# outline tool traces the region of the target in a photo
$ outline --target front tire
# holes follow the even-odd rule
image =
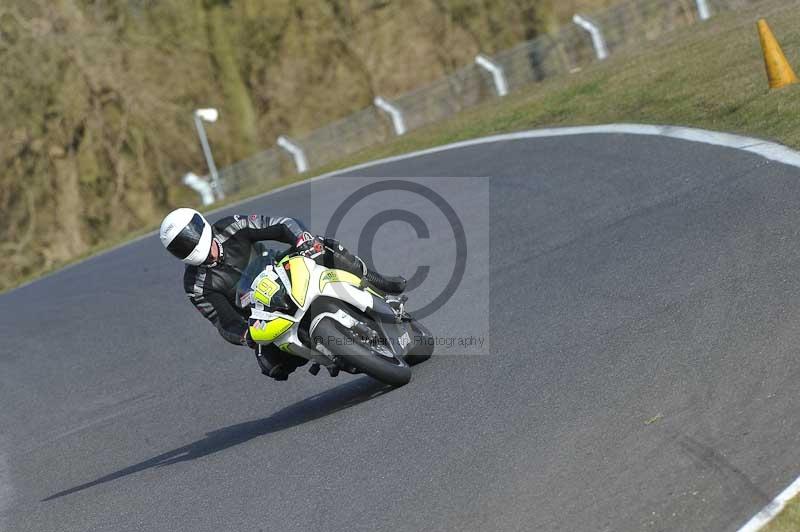
[[[410,324],[414,332],[414,339],[415,345],[405,358],[409,365],[413,366],[427,360],[432,356],[434,349],[434,340],[429,330],[416,320],[412,320]]]
[[[389,385],[398,387],[407,384],[411,379],[411,369],[404,360],[391,360],[376,353],[364,345],[356,341],[351,341],[351,337],[343,331],[344,327],[330,318],[325,318],[317,325],[313,335],[315,343],[323,345],[344,363],[373,378]]]

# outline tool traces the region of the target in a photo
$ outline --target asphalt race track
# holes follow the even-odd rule
[[[490,260],[482,275],[467,276],[459,294],[490,286],[490,297],[443,309],[424,320],[437,335],[483,317],[489,322],[490,352],[483,356],[442,356],[417,367],[411,384],[392,391],[365,377],[310,375],[302,369],[285,384],[262,378],[250,352],[225,344],[188,304],[181,287],[182,266],[165,254],[156,237],[145,238],[0,297],[0,528],[16,531],[157,530],[183,531],[653,530],[735,530],[800,473],[800,393],[800,170],[736,150],[665,138],[624,135],[585,135],[492,143],[431,154],[351,172],[363,176],[477,176],[490,178],[490,223],[481,237]],[[451,244],[445,231],[420,240],[398,223],[397,231],[379,230],[373,255],[380,270],[411,275],[422,254],[434,270]],[[262,197],[223,213],[310,216],[309,186],[317,198],[348,184],[334,177]],[[457,201],[465,190],[454,185],[447,198]],[[316,220],[311,229],[323,232],[325,220]]]

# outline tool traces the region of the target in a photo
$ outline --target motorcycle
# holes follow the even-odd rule
[[[361,278],[347,271],[325,267],[320,258],[312,259],[291,250],[281,257],[275,257],[271,252],[265,253],[249,264],[239,283],[239,303],[242,308],[249,308],[250,314],[248,325],[251,338],[260,345],[272,343],[284,351],[311,361],[309,372],[316,375],[324,366],[333,377],[341,371],[352,374],[365,374],[391,386],[402,386],[410,381],[412,374],[410,367],[431,357],[434,343],[431,333],[405,310],[406,296],[395,297],[385,294]]]

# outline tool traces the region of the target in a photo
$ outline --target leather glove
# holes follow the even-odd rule
[[[322,238],[311,235],[309,232],[303,232],[298,238],[294,247],[302,256],[313,260],[324,253],[324,242]]]

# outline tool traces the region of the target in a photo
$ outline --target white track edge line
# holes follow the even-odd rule
[[[357,170],[451,150],[491,143],[526,139],[601,134],[623,134],[665,137],[730,148],[755,154],[776,162],[800,168],[800,153],[786,146],[777,143],[755,138],[708,130],[677,126],[633,124],[620,123],[594,126],[578,126],[538,129],[476,138],[367,162],[299,181],[231,203],[204,213],[210,215],[296,187],[334,176]],[[152,231],[74,263],[22,284],[6,292],[7,294],[101,256],[154,235],[158,232]]]
[[[788,502],[800,492],[800,476],[796,480],[785,489],[738,530],[738,532],[758,532],[778,515],[786,506]]]

